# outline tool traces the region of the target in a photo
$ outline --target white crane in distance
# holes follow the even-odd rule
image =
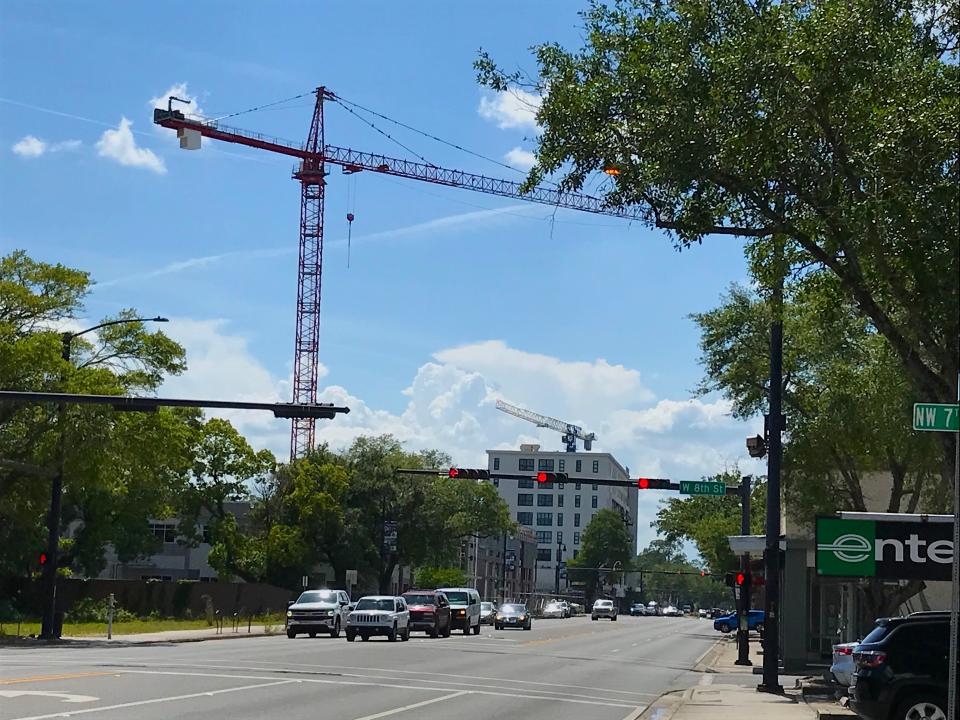
[[[577,439],[583,441],[584,449],[589,452],[592,448],[592,444],[596,437],[595,433],[585,433],[581,427],[547,416],[542,415],[507,403],[501,400],[496,400],[497,409],[532,423],[539,427],[552,429],[562,434],[566,452],[577,452]]]

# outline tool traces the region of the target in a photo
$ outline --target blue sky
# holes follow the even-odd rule
[[[47,3],[7,1],[0,10],[0,252],[23,247],[35,257],[89,270],[97,282],[86,310],[94,318],[128,307],[172,318],[165,330],[188,347],[190,371],[169,383],[167,391],[206,397],[288,398],[293,339],[299,193],[290,159],[206,141],[201,152],[180,151],[170,133],[151,125],[152,100],[177,87],[211,118],[304,93],[322,83],[346,98],[493,158],[518,162],[535,146],[536,129],[523,104],[478,88],[472,64],[481,46],[507,67],[534,68],[528,48],[541,41],[580,44],[579,2],[404,3],[100,2]],[[578,213],[367,173],[346,177],[334,168],[328,183],[321,339],[321,397],[350,403],[355,413],[324,428],[320,436],[338,445],[363,432],[392,431],[414,447],[443,446],[464,464],[479,461],[483,450],[533,439],[559,448],[559,438],[492,410],[494,396],[585,425],[636,474],[697,477],[743,459],[743,437],[756,429],[730,420],[722,398],[689,399],[699,377],[697,333],[687,314],[713,307],[727,284],[747,277],[739,241],[721,237],[679,254],[664,234],[608,217]],[[299,140],[305,137],[313,105],[310,97],[229,119],[229,124]],[[405,152],[334,105],[327,110],[327,143],[403,157]],[[375,121],[433,163],[497,176],[518,174]],[[233,415],[254,441],[285,455],[287,426],[270,418]],[[347,211],[354,212],[351,268],[346,267]],[[656,498],[644,500],[643,533]]]

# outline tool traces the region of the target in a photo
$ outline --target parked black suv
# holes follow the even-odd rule
[[[878,619],[876,626],[854,650],[855,669],[849,693],[851,707],[865,720],[944,720],[947,716],[949,646],[949,612],[922,612],[903,617]]]

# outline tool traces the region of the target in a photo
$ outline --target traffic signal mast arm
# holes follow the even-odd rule
[[[553,206],[634,220],[642,219],[643,215],[639,208],[608,208],[602,198],[552,188],[536,187],[527,192],[521,192],[522,182],[499,179],[458,170],[325,144],[322,153],[310,152],[300,143],[242,129],[222,125],[215,121],[204,122],[188,118],[181,111],[157,109],[153,112],[155,124],[178,131],[191,130],[211,139],[243,145],[296,158],[313,163],[328,163],[340,166],[347,172],[351,173],[365,170],[399,177],[403,177],[505,197],[530,201]],[[326,99],[336,101],[336,95],[327,91]],[[562,424],[561,432],[566,432],[566,424]],[[557,423],[561,422],[550,418],[544,418]]]

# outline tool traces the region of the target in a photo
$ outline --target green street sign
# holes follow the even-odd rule
[[[960,431],[960,406],[953,404],[915,403],[913,414],[913,429],[919,431],[933,431],[956,432]]]
[[[724,482],[701,481],[680,481],[680,493],[690,495],[726,496],[726,486]]]

